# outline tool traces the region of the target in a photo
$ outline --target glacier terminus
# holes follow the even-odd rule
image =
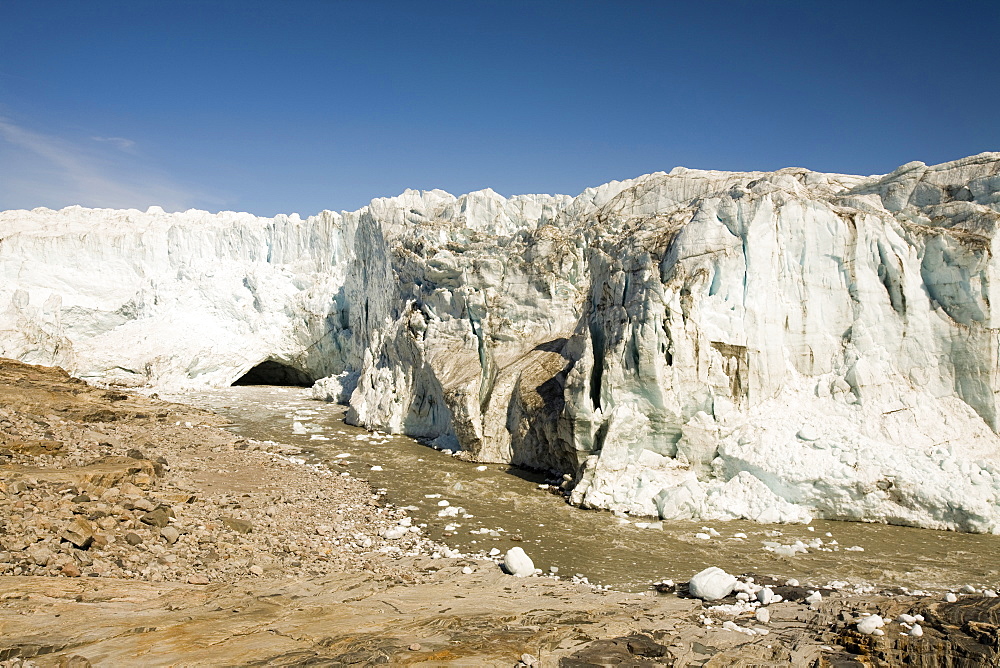
[[[420,438],[479,463],[504,463],[570,475],[572,504],[670,519],[804,522],[815,517],[1000,534],[1000,309],[1000,198],[1000,153],[985,153],[944,164],[909,163],[884,176],[850,176],[790,168],[772,172],[721,172],[679,168],[588,189],[576,197],[541,195],[503,197],[489,189],[456,197],[439,190],[405,192],[351,212],[256,217],[251,213],[67,208],[0,212],[0,355],[36,364],[57,365],[95,384],[177,390],[227,386],[251,372],[267,380],[313,385],[314,397],[349,404],[349,422]]]

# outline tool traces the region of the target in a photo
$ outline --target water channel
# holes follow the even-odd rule
[[[1000,536],[964,534],[873,524],[813,520],[810,525],[765,525],[748,522],[663,522],[662,527],[651,518],[623,517],[571,507],[561,496],[540,488],[547,476],[500,465],[472,465],[403,436],[375,436],[343,422],[344,407],[312,400],[306,388],[241,386],[170,397],[177,401],[206,408],[231,420],[230,430],[247,437],[296,445],[305,449],[308,456],[368,481],[375,488],[385,490],[385,501],[409,509],[415,523],[427,523],[426,534],[467,554],[520,545],[543,571],[556,566],[560,575],[582,574],[592,582],[638,591],[664,579],[684,581],[707,566],[716,565],[732,573],[753,573],[795,579],[819,585],[835,582],[938,591],[967,584],[995,589],[1000,582]],[[806,552],[787,556],[766,548],[800,542],[809,545]]]

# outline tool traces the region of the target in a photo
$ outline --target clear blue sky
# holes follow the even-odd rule
[[[6,0],[0,4],[0,209],[83,205],[246,210],[260,215],[360,208],[372,197],[396,195],[407,187],[463,193],[488,186],[505,195],[538,192],[576,194],[586,187],[676,166],[733,170],[770,170],[788,166],[853,173],[881,173],[914,159],[933,164],[1000,147],[1000,2],[835,2],[785,1],[585,2],[369,1]]]

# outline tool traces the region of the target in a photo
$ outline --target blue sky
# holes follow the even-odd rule
[[[0,209],[71,205],[250,211],[259,215],[359,208],[373,197],[395,195],[408,187],[461,193],[489,187],[505,195],[536,192],[576,194],[586,187],[677,166],[734,170],[770,170],[788,166],[861,174],[882,173],[913,159],[933,164],[1000,147],[1000,2],[809,2],[755,1],[617,2],[408,2],[145,0],[5,0],[0,12]]]

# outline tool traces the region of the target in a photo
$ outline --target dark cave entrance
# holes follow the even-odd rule
[[[267,360],[253,367],[241,377],[232,383],[233,386],[246,385],[267,385],[311,387],[315,380],[304,372],[293,367],[271,360]]]

